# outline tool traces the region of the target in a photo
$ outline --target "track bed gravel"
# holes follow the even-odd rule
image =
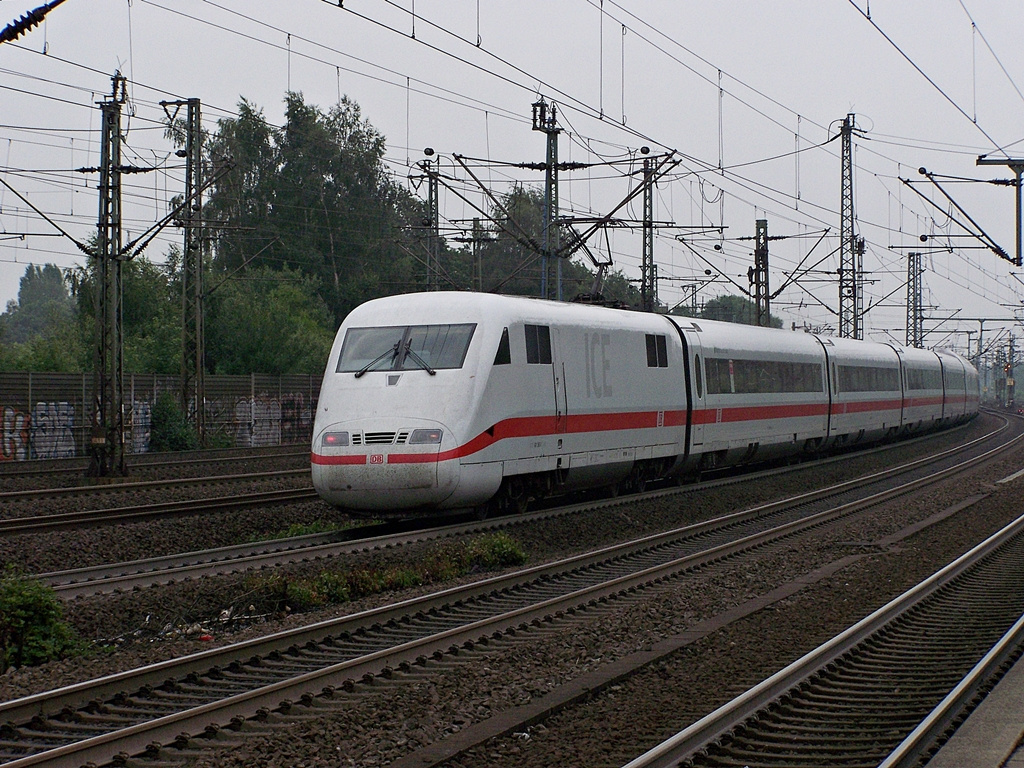
[[[199,757],[200,765],[381,765],[502,710],[532,700],[586,671],[608,663],[840,557],[857,552],[870,554],[853,566],[797,595],[699,642],[636,677],[517,736],[494,740],[452,766],[589,764],[617,766],[792,660],[930,573],[1019,513],[1020,482],[904,542],[897,551],[875,552],[864,545],[950,505],[1021,466],[1020,455],[969,484],[959,483],[861,520],[832,527],[811,547],[775,546],[723,569],[690,576],[671,590],[618,605],[614,610],[586,611],[576,620],[472,652],[470,664],[432,663],[409,682],[400,676],[360,703],[246,742],[245,748]],[[244,600],[242,577],[224,577],[75,602],[68,616],[87,638],[124,636],[115,651],[13,672],[0,679],[1,700],[209,647],[195,637],[160,633],[167,624],[182,626]],[[510,533],[527,548],[532,563],[569,555],[565,541],[576,551],[687,523],[892,465],[897,457],[891,452],[875,456],[851,455],[840,462],[777,479],[662,500],[629,502],[609,512],[510,527]],[[215,645],[387,602],[399,595],[384,595],[312,615],[267,617],[259,623],[234,629],[214,626]],[[983,418],[965,430],[897,448],[900,460],[966,441],[992,423]],[[173,521],[159,534],[167,540],[208,535],[223,524]],[[345,565],[376,567],[409,558],[415,552],[405,549],[346,557]],[[152,546],[153,535],[123,526],[121,552]],[[323,568],[324,562],[291,567],[293,574]],[[190,527],[187,536],[174,526]]]

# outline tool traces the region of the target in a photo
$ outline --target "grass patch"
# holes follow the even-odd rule
[[[356,527],[373,524],[378,521],[369,520],[361,521],[348,521],[339,523],[319,520],[308,523],[296,523],[274,533],[258,535],[249,539],[247,543],[255,543],[260,541],[277,540],[313,534],[321,534],[341,531]]]
[[[440,546],[413,564],[377,569],[326,570],[310,578],[289,579],[278,574],[251,576],[246,585],[246,602],[251,601],[265,611],[305,611],[334,604],[340,604],[379,593],[423,585],[439,583],[472,573],[526,563],[526,555],[521,546],[506,533],[495,533],[469,541]]]

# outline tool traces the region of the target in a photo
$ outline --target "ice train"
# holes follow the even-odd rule
[[[652,480],[693,474],[706,469],[863,443],[964,421],[978,414],[979,376],[971,364],[954,354],[796,332],[526,298],[463,292],[430,292],[371,300],[352,311],[340,328],[329,357],[315,417],[311,455],[312,480],[317,492],[332,505],[353,510],[411,512],[450,508],[523,509],[527,500],[585,488],[639,489]]]

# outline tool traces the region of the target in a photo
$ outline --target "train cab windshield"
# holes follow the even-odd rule
[[[457,369],[463,366],[476,324],[440,324],[432,325],[369,327],[349,328],[345,336],[336,372],[354,372],[357,378],[371,371],[424,370],[433,375],[437,369]]]

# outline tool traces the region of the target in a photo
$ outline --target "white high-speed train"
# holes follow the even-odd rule
[[[968,362],[955,354],[757,327],[517,297],[457,292],[428,292],[381,298],[358,306],[341,325],[329,357],[315,417],[311,457],[313,485],[328,503],[353,510],[392,511],[484,507],[521,510],[528,499],[586,488],[641,488],[647,481],[692,473],[704,469],[867,442],[962,421],[977,415],[979,401],[978,374]]]

